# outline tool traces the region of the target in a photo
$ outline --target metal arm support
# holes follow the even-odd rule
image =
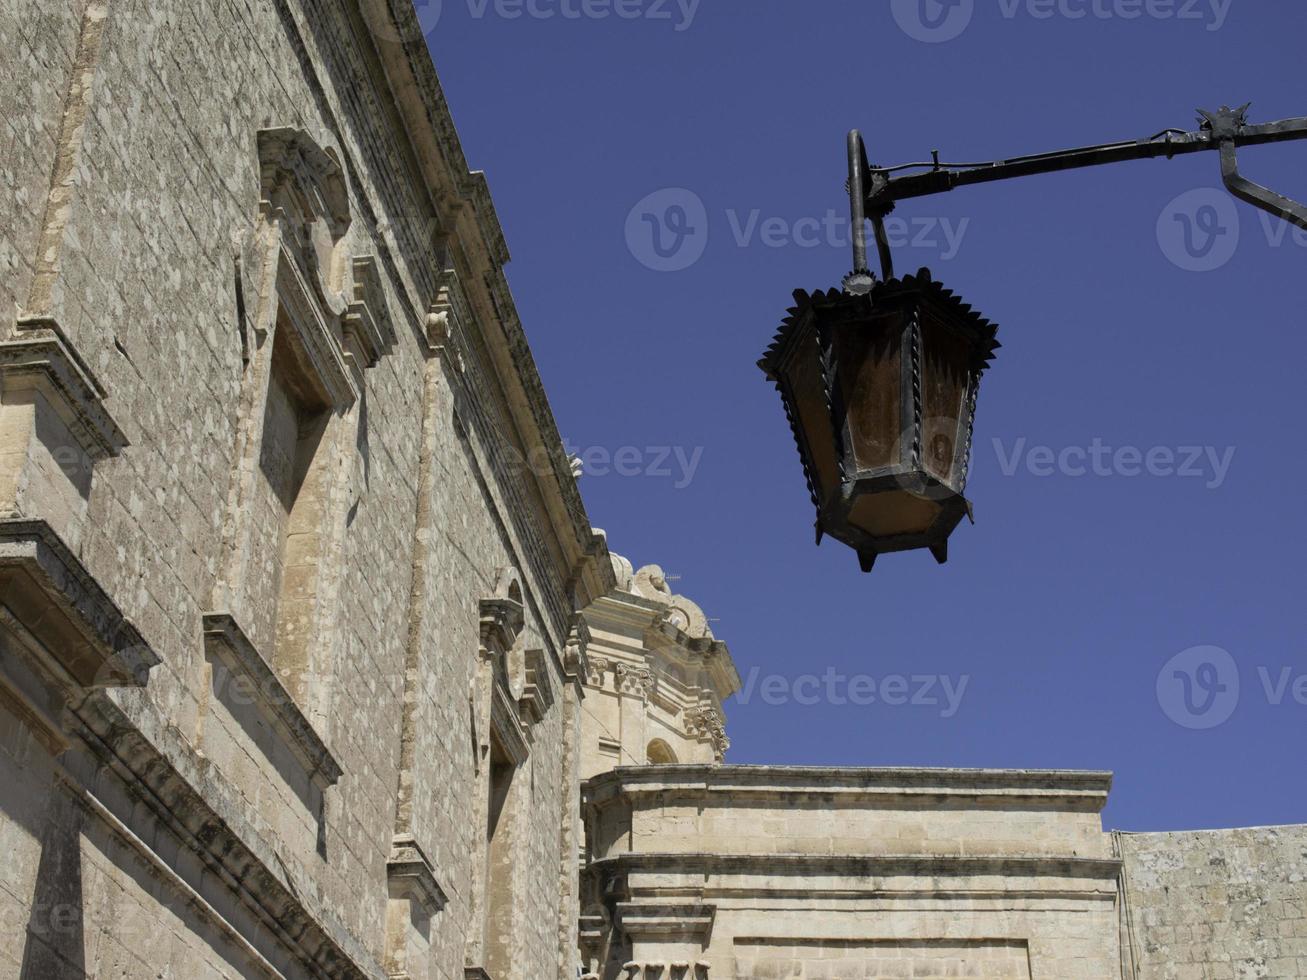
[[[1224,183],[1234,196],[1307,230],[1307,208],[1240,175],[1236,148],[1307,139],[1307,116],[1254,126],[1247,124],[1247,105],[1234,109],[1225,106],[1215,112],[1200,111],[1201,128],[1191,133],[1171,129],[1149,139],[1098,145],[978,164],[941,164],[936,153],[933,162],[889,168],[869,167],[859,132],[849,133],[850,192],[855,224],[855,279],[859,270],[865,271],[866,249],[862,215],[870,217],[877,234],[884,277],[893,278],[893,268],[883,222],[897,201],[951,191],[957,187],[1121,162],[1174,156],[1219,149]],[[892,176],[897,171],[923,169],[927,172]]]

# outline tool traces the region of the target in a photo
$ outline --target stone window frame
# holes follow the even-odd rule
[[[331,661],[340,576],[328,574],[332,556],[339,558],[356,478],[342,454],[356,452],[358,427],[367,423],[358,410],[365,393],[364,372],[393,350],[396,339],[376,259],[371,254],[350,254],[351,201],[345,173],[336,150],[321,147],[306,131],[293,128],[270,128],[257,132],[259,212],[251,254],[258,268],[252,312],[252,355],[244,362],[232,486],[228,502],[221,569],[203,625],[208,661],[221,656],[226,667],[244,674],[259,695],[260,709],[322,789],[334,784],[343,772],[326,745],[334,665]],[[317,571],[305,648],[314,659],[295,676],[284,676],[277,648],[278,622],[287,612],[278,608],[270,636],[249,637],[251,604],[266,599],[255,594],[247,570],[254,557],[258,531],[247,506],[258,484],[267,400],[274,375],[273,353],[279,330],[288,330],[299,380],[322,394],[328,419],[312,465],[325,467],[319,553],[325,553]],[[241,322],[242,338],[251,332]]]

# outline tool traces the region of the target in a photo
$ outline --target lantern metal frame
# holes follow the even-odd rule
[[[817,543],[826,533],[856,550],[863,570],[869,572],[879,554],[926,548],[941,563],[947,560],[949,535],[973,509],[964,495],[969,466],[976,402],[981,378],[999,345],[996,326],[931,277],[927,268],[915,275],[876,284],[865,293],[795,291],[795,303],[758,365],[779,390],[801,458],[810,496],[815,509]],[[896,348],[899,426],[892,448],[877,465],[864,466],[848,402],[855,382],[843,374],[848,365],[839,355],[836,331],[877,331],[888,348]],[[922,382],[928,352],[923,337],[922,314],[966,345],[965,383],[961,388],[956,416],[950,415],[946,463],[926,464],[927,425]],[[917,531],[879,534],[853,520],[855,501],[895,490],[938,505],[929,525]],[[824,400],[822,421],[830,424],[828,433],[809,432],[799,414],[801,398],[790,380],[794,362],[815,353],[807,345],[814,344]],[[836,484],[823,488],[822,467],[812,441],[814,434],[827,436],[835,456],[835,471],[826,475]]]
[[[988,332],[988,346],[974,347],[966,403],[956,426],[966,434],[965,446],[952,445],[953,453],[964,452],[955,486],[931,483],[921,455],[921,332],[918,310],[906,320],[900,342],[900,423],[910,420],[915,429],[911,443],[901,435],[898,461],[869,471],[859,470],[837,378],[837,358],[828,336],[812,338],[820,351],[826,415],[830,420],[840,488],[819,493],[821,462],[814,457],[793,386],[784,373],[790,357],[799,356],[793,345],[795,331],[807,329],[800,321],[820,305],[852,304],[867,325],[894,304],[895,290],[923,289],[954,301],[969,316],[972,311],[931,279],[928,270],[896,280],[885,220],[898,201],[946,192],[959,187],[1128,161],[1175,157],[1203,151],[1220,152],[1222,181],[1233,196],[1307,230],[1307,207],[1254,182],[1239,172],[1238,148],[1307,139],[1307,116],[1251,126],[1246,105],[1199,112],[1199,130],[1166,129],[1146,139],[1103,144],[982,163],[944,164],[935,150],[930,162],[887,167],[871,166],[859,130],[851,130],[847,141],[853,268],[843,281],[843,292],[795,293],[796,304],[759,365],[778,387],[800,452],[817,517],[817,542],[828,532],[857,551],[864,571],[869,571],[878,553],[927,547],[941,564],[947,558],[947,538],[964,516],[971,516],[971,506],[964,496],[979,379],[997,346],[993,325],[974,314]],[[933,524],[922,534],[875,535],[848,520],[859,498],[879,495],[891,489],[926,498],[938,493],[943,505]],[[867,260],[867,222],[873,229],[880,261],[881,280],[871,272]]]

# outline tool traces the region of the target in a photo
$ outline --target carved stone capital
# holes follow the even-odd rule
[[[610,662],[606,658],[598,656],[591,656],[587,658],[585,682],[587,686],[603,689],[604,680],[610,666]]]
[[[634,694],[647,701],[656,688],[656,681],[652,671],[646,667],[640,667],[619,663],[615,669],[617,688],[618,692]]]

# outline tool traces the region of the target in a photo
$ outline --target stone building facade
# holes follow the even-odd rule
[[[0,940],[0,977],[572,977],[577,956],[578,712],[586,666],[578,611],[614,585],[603,541],[591,530],[502,273],[508,254],[483,176],[468,170],[410,0],[146,2],[139,0],[7,0],[0,8],[0,139]]]
[[[1115,839],[1100,832],[1106,775],[728,767],[724,706],[740,678],[700,607],[673,592],[656,565],[635,570],[591,528],[503,275],[508,254],[485,182],[465,161],[410,0],[5,0],[0,14],[0,540],[0,978],[370,977],[475,980],[733,976],[1274,977],[1303,962],[1301,832]]]
[[[742,766],[722,764],[726,725],[720,706],[739,685],[730,652],[711,633],[700,606],[670,592],[657,565],[633,572],[627,559],[612,555],[617,588],[584,611],[591,639],[581,733],[586,850],[582,858],[580,944],[586,980],[950,980],[962,977],[1028,980],[1291,980],[1307,975],[1307,827],[1164,834],[1105,833],[1100,818],[1113,781],[1110,773],[1088,772]],[[698,705],[713,707],[713,750],[699,747]]]

